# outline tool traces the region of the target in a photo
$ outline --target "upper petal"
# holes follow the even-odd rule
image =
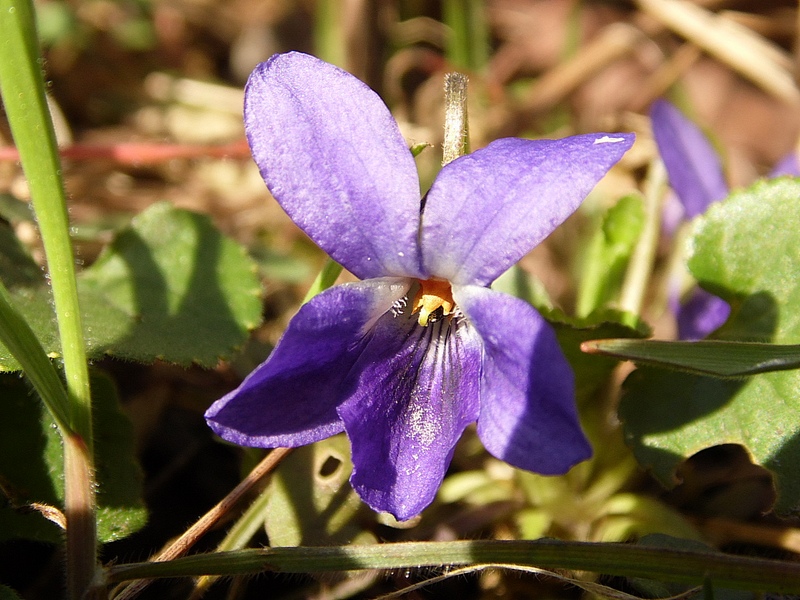
[[[664,100],[658,100],[653,103],[650,111],[653,133],[658,149],[666,168],[671,186],[683,204],[687,218],[692,218],[705,212],[709,205],[724,198],[729,192],[718,155],[705,136],[696,125],[684,116],[676,107]]]
[[[419,264],[417,241],[420,205],[419,183],[415,164],[395,121],[378,95],[350,74],[311,56],[299,53],[274,55],[253,71],[246,85],[244,115],[246,132],[253,156],[270,191],[288,214],[317,244],[354,274],[363,279],[387,275],[418,276]]]
[[[559,140],[527,140],[512,138],[497,140],[486,147],[449,163],[440,172],[428,194],[422,219],[421,242],[424,268],[428,273],[455,283],[487,285],[521,258],[575,211],[587,194],[633,143],[634,134],[598,134],[571,137]]]
[[[398,316],[386,315],[372,328],[370,341],[351,372],[358,375],[358,382],[351,397],[340,406],[339,413],[351,442],[354,470],[350,482],[363,500],[375,510],[390,512],[399,520],[405,520],[421,512],[434,498],[452,457],[454,447],[466,426],[478,418],[478,387],[481,359],[480,342],[471,328],[452,319],[443,319],[426,327],[418,325],[415,318],[407,314]]]
[[[484,350],[483,370],[481,380],[481,405],[478,423],[478,435],[490,453],[515,466],[547,475],[564,473],[575,464],[591,456],[591,449],[581,429],[575,404],[574,375],[558,344],[553,328],[527,303],[519,299],[477,286],[454,286],[453,295],[482,339]]]
[[[335,408],[347,395],[346,376],[363,349],[366,329],[398,299],[408,292],[407,280],[379,279],[334,287],[320,294],[304,305],[291,321],[286,331],[269,358],[251,373],[238,388],[213,404],[205,414],[208,424],[222,438],[240,445],[263,447],[302,446],[341,432],[344,427]]]

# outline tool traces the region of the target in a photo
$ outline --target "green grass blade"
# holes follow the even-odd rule
[[[712,340],[689,342],[646,340],[611,339],[590,341],[582,343],[582,350],[588,353],[605,355],[646,365],[682,371],[694,374],[725,378],[744,377],[762,373],[800,368],[800,345],[782,345],[748,342],[735,342]]]
[[[335,282],[339,275],[343,271],[343,267],[332,259],[328,258],[306,294],[303,301],[304,304],[312,299],[313,297],[331,287]]]
[[[319,547],[291,547],[256,549],[191,556],[168,562],[155,562],[110,566],[105,573],[110,584],[141,578],[247,574],[269,571],[288,573],[301,573],[377,569],[397,569],[447,565],[451,567],[474,564],[527,565],[550,569],[572,569],[630,577],[645,577],[663,581],[701,585],[707,577],[718,587],[787,593],[800,593],[800,565],[792,562],[731,555],[710,550],[681,549],[610,543],[562,542],[556,540],[542,539],[534,541],[479,541],[425,542]]]
[[[28,378],[65,436],[73,434],[69,424],[69,400],[64,386],[55,368],[27,322],[14,307],[7,289],[0,281],[0,340],[19,362]]]
[[[29,0],[0,0],[0,92],[29,186],[33,205],[44,245],[57,315],[70,402],[69,424],[71,428],[82,436],[87,444],[91,444],[91,426],[89,382],[75,275],[74,260],[69,235],[69,224],[59,158],[51,120],[46,100],[35,30],[33,8]]]
[[[74,261],[70,239],[67,207],[54,131],[46,100],[32,0],[0,0],[0,92],[28,185],[45,252],[54,300],[69,401],[67,421],[72,434],[64,436],[65,468],[65,512],[68,524],[67,539],[67,578],[70,599],[82,598],[93,578],[96,566],[97,536],[95,518],[95,492],[90,384],[77,290]]]

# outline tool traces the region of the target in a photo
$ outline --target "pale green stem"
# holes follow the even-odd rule
[[[342,68],[346,68],[346,47],[344,30],[341,17],[343,9],[341,0],[316,0],[316,12],[314,22],[315,54],[321,59]]]
[[[666,169],[661,161],[657,159],[652,162],[646,178],[644,191],[645,203],[645,224],[628,266],[620,297],[620,309],[637,317],[641,316],[642,306],[653,269],[661,228],[662,203],[667,183]]]
[[[486,12],[484,0],[443,0],[442,7],[443,21],[449,28],[449,37],[446,50],[448,59],[453,66],[460,69],[467,69],[472,71],[481,70],[487,65],[489,58],[489,32],[486,22]]]
[[[344,268],[331,258],[328,258],[303,299],[303,305],[315,296],[333,285]]]

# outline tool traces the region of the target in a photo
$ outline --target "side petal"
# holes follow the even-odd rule
[[[421,243],[424,269],[432,275],[459,284],[488,285],[546,237],[572,213],[596,184],[633,143],[634,134],[598,134],[571,137],[559,140],[527,140],[512,138],[497,140],[486,147],[449,163],[440,172],[428,194],[422,219]]]
[[[678,335],[679,339],[691,341],[703,339],[724,324],[730,314],[731,308],[726,301],[698,287],[693,292],[690,298],[678,308],[677,315]]]
[[[252,154],[270,191],[295,223],[332,257],[361,279],[383,276],[420,276],[417,244],[420,204],[419,183],[415,163],[394,119],[378,95],[362,82],[344,71],[311,56],[299,53],[274,55],[253,71],[246,86],[244,112],[245,128]]]
[[[653,133],[658,149],[666,168],[670,183],[685,209],[686,218],[690,219],[705,212],[709,205],[726,197],[729,192],[718,155],[701,130],[675,107],[665,100],[658,100],[653,103],[650,111]]]
[[[221,437],[235,444],[260,447],[295,447],[311,443],[343,431],[343,425],[336,412],[336,407],[348,394],[346,379],[349,370],[356,361],[365,344],[365,330],[398,299],[408,293],[408,281],[387,278],[337,286],[320,294],[304,305],[291,321],[286,331],[269,358],[252,372],[238,388],[213,404],[205,414],[209,426]]]
[[[451,460],[454,447],[466,426],[476,420],[478,415],[478,386],[481,357],[480,343],[472,328],[447,318],[422,328],[415,319],[406,314],[396,317],[385,315],[373,328],[370,341],[352,371],[359,377],[354,394],[338,408],[351,444],[354,469],[350,482],[363,500],[375,510],[392,513],[398,520],[405,520],[416,515],[432,502]]]
[[[517,467],[547,475],[564,473],[575,464],[591,457],[591,449],[581,429],[575,404],[574,375],[558,344],[553,328],[527,303],[519,299],[477,286],[454,286],[453,296],[481,337],[485,349],[480,395],[480,415],[478,419],[478,434],[488,451],[497,457]]]

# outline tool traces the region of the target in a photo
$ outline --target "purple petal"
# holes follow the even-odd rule
[[[705,212],[709,205],[726,197],[729,191],[717,153],[699,128],[670,103],[664,100],[657,100],[652,106],[650,111],[653,133],[658,149],[666,168],[671,185],[681,201],[686,211],[686,217],[690,219]]]
[[[782,176],[792,176],[796,177],[800,176],[800,163],[797,152],[791,152],[779,161],[772,170],[769,176],[771,178]]]
[[[423,215],[421,241],[424,269],[433,275],[458,284],[488,285],[546,237],[573,212],[596,184],[633,143],[634,134],[598,134],[571,137],[559,140],[525,140],[514,138],[501,139],[480,150],[451,162],[442,169],[428,194]]]
[[[343,431],[343,425],[336,412],[336,407],[348,394],[346,376],[363,349],[365,330],[408,291],[409,281],[388,278],[337,286],[322,293],[303,306],[293,319],[270,357],[247,377],[238,388],[213,404],[205,414],[210,427],[223,438],[238,445],[262,447],[295,447],[311,443]]]
[[[480,392],[481,408],[478,423],[478,434],[488,451],[497,457],[517,467],[547,475],[563,474],[575,464],[591,457],[591,449],[581,429],[576,409],[573,372],[559,346],[553,329],[530,305],[519,299],[477,286],[454,286],[453,296],[483,340],[484,358]]]
[[[689,300],[682,304],[677,312],[678,337],[682,340],[698,340],[704,338],[724,324],[730,313],[730,305],[725,301],[700,288],[695,288]]]
[[[274,55],[256,68],[246,84],[244,114],[246,132],[253,156],[270,191],[288,214],[315,242],[336,260],[361,279],[383,276],[420,276],[417,240],[420,205],[419,183],[415,163],[395,121],[377,94],[350,74],[308,55],[297,53]]]
[[[466,426],[477,419],[481,353],[480,342],[472,329],[456,319],[443,319],[424,327],[417,324],[415,317],[385,315],[373,328],[370,341],[353,370],[359,373],[359,380],[354,394],[340,406],[339,413],[351,442],[354,467],[351,483],[363,500],[375,510],[390,512],[400,521],[416,515],[432,502],[452,457],[454,447]]]

